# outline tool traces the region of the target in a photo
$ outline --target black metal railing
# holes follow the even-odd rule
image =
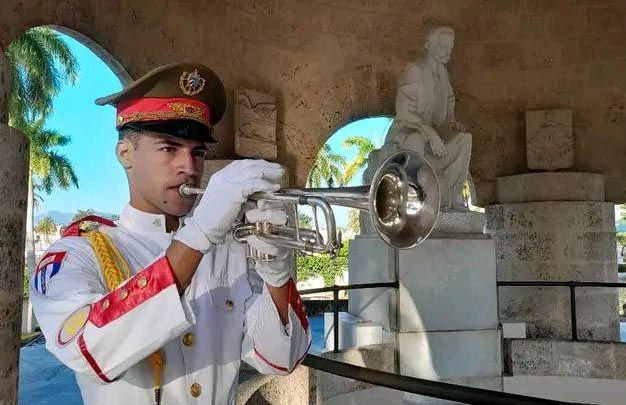
[[[339,350],[339,330],[338,326],[339,322],[339,291],[342,291],[358,289],[385,288],[399,288],[399,284],[397,280],[392,282],[369,283],[363,284],[356,284],[339,286],[335,285],[328,287],[310,289],[299,291],[299,295],[307,295],[325,292],[333,292],[333,340],[334,344],[333,351],[338,354]]]
[[[596,282],[561,281],[501,281],[496,283],[498,287],[568,287],[570,294],[570,307],[571,331],[572,341],[578,341],[576,303],[576,287],[582,287],[586,288],[591,287],[618,288],[626,288],[626,283]]]
[[[358,366],[347,363],[329,359],[314,355],[308,353],[302,364],[308,367],[340,376],[400,391],[452,401],[473,404],[507,405],[526,404],[566,404],[563,402],[503,392],[458,385],[400,375]]]
[[[423,379],[400,375],[392,373],[361,367],[311,354],[307,354],[303,362],[305,366],[328,373],[392,389],[447,400],[475,404],[513,405],[518,404],[565,404],[563,402],[496,391],[476,388]],[[398,281],[388,282],[345,285],[303,290],[299,291],[300,295],[307,295],[325,292],[333,292],[333,337],[334,345],[333,349],[335,353],[339,352],[339,291],[359,289],[384,288],[399,288]]]

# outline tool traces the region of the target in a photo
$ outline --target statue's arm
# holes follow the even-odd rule
[[[420,66],[413,64],[408,64],[399,81],[396,99],[396,118],[412,126],[419,128],[421,133],[429,140],[433,134],[437,135],[430,123],[432,120],[430,108],[432,103],[428,102],[430,97],[427,93],[424,72]]]
[[[465,132],[466,130],[464,125],[456,120],[455,111],[455,105],[456,101],[453,89],[448,79],[447,92],[447,109],[446,120],[449,124],[451,129],[454,131]]]

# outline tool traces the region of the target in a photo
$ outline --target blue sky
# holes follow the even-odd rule
[[[115,119],[115,110],[110,106],[102,107],[94,105],[95,98],[120,90],[122,86],[111,70],[94,54],[87,48],[70,37],[62,36],[69,45],[80,65],[78,80],[75,86],[65,86],[58,97],[54,101],[54,111],[47,123],[48,128],[54,129],[71,138],[71,143],[59,151],[68,157],[73,165],[79,180],[79,190],[74,187],[68,190],[55,189],[50,195],[42,195],[44,200],[36,214],[40,214],[55,210],[72,213],[80,209],[93,209],[99,212],[112,213],[119,213],[128,200],[128,188],[123,170],[116,160],[114,150],[118,138],[114,127]]]
[[[55,189],[51,195],[43,195],[44,200],[35,215],[39,216],[53,210],[69,213],[73,213],[80,209],[93,209],[98,212],[109,213],[119,213],[128,201],[128,188],[124,174],[115,157],[114,150],[118,138],[114,127],[115,119],[115,110],[110,106],[101,107],[94,104],[93,99],[121,90],[121,85],[118,79],[102,61],[86,47],[68,36],[61,36],[67,42],[78,61],[80,66],[79,77],[75,86],[65,86],[58,97],[54,101],[54,111],[47,123],[48,127],[72,138],[71,144],[61,150],[72,162],[79,180],[79,190],[74,187],[68,190]],[[334,151],[343,153],[348,162],[356,156],[356,148],[343,148],[343,142],[346,137],[355,135],[366,136],[373,140],[376,145],[381,145],[391,120],[386,117],[377,117],[357,121],[342,127],[331,136],[328,142]],[[337,209],[337,223],[342,226],[346,223],[347,210]],[[359,185],[362,173],[358,173],[349,185]]]

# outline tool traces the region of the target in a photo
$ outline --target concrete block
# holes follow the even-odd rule
[[[526,111],[526,136],[527,164],[530,169],[551,170],[570,168],[574,165],[574,150],[572,116],[572,111],[568,109],[562,110],[548,110]]]
[[[626,379],[624,361],[626,357],[626,344],[610,342],[582,342],[543,340],[525,340],[511,340],[507,347],[508,351],[505,355],[510,359],[512,376],[519,376],[526,375],[584,377],[589,378]]]
[[[345,312],[339,312],[339,348],[342,349],[383,343],[383,335],[382,326],[373,322],[364,320],[360,318]],[[329,351],[334,350],[334,330],[333,321],[334,317],[332,312],[326,312],[324,315],[324,334],[325,348]]]
[[[497,178],[496,189],[498,203],[532,202],[537,201],[605,201],[604,186],[604,178],[603,174],[573,172],[547,172],[543,173],[528,173]]]
[[[495,246],[493,241],[488,239],[440,239],[430,238],[416,248],[398,252],[398,263],[400,287],[400,331],[405,332],[440,331],[480,329],[496,329],[498,324],[497,313],[495,262]]]
[[[541,231],[563,233],[562,229],[568,229],[566,233],[609,232],[615,232],[614,203],[604,202],[557,201],[510,203],[487,206],[485,210],[486,220],[486,232],[492,235],[496,234]]]
[[[503,338],[519,338],[523,339],[526,338],[526,323],[522,322],[502,322],[502,330]]]
[[[349,284],[395,281],[396,252],[375,235],[358,235],[355,239],[350,242],[349,249]],[[396,290],[391,288],[377,288],[375,289],[351,290],[348,306],[350,313],[363,319],[379,323],[385,330],[395,330],[395,320]]]
[[[398,338],[398,350],[400,362],[400,371],[402,375],[436,380],[500,376],[502,371],[501,350],[501,335],[499,330],[477,330],[471,331],[399,333]]]
[[[387,372],[395,372],[395,349],[393,345],[383,344],[379,345],[364,346],[357,348],[349,348],[338,353],[330,352],[323,353],[322,357],[359,366]],[[342,377],[319,371],[317,371],[317,386],[318,400],[322,401],[348,393],[363,390],[372,387],[372,385],[360,381]]]
[[[513,376],[503,378],[503,386],[505,392],[548,399],[570,403],[592,403],[610,405],[623,405],[626,392],[626,381],[620,380],[592,378],[541,376]]]
[[[324,405],[377,405],[384,404],[427,405],[460,404],[459,402],[444,400],[431,397],[394,390],[385,387],[377,386],[344,394],[328,399],[323,402]],[[463,379],[450,381],[446,380],[445,382],[472,387],[501,391],[502,387],[501,377],[486,377],[488,378],[470,379]]]
[[[445,238],[447,234],[455,235],[468,233],[473,235],[478,234],[483,234],[485,218],[483,213],[471,211],[464,212],[450,211],[444,211],[439,214],[436,225],[430,237],[441,238]]]

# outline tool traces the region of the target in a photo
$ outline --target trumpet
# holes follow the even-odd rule
[[[315,229],[300,228],[297,223],[293,226],[278,226],[263,222],[238,224],[233,230],[233,239],[244,243],[250,235],[254,235],[264,242],[297,250],[306,253],[328,253],[332,259],[342,245],[341,233],[337,231],[332,205],[359,209],[367,212],[378,236],[388,245],[397,249],[409,249],[422,243],[428,236],[436,224],[440,205],[440,192],[436,174],[428,161],[416,152],[408,151],[399,151],[388,157],[376,171],[370,185],[336,188],[281,189],[273,193],[259,192],[250,195],[249,199],[257,202],[263,200],[293,207],[297,219],[297,205],[307,205],[313,208],[313,221]],[[203,193],[204,189],[183,184],[179,191],[182,197],[191,197]],[[271,260],[271,257],[257,252],[250,252],[254,260]],[[325,227],[324,237],[318,222],[317,210],[323,214]]]

